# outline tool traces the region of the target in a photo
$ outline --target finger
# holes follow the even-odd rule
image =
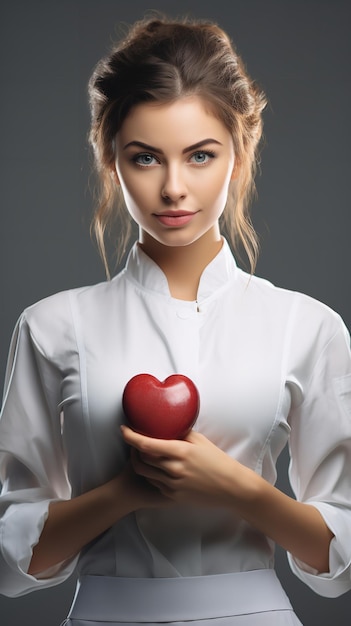
[[[132,466],[136,474],[159,486],[161,485],[174,490],[179,483],[180,476],[176,472],[168,471],[162,467],[152,464],[144,463],[139,454],[136,450],[133,450],[131,456]]]
[[[175,495],[175,491],[173,489],[166,485],[155,480],[148,480],[148,481],[152,487],[157,489],[160,494],[170,500],[173,500]]]
[[[122,435],[127,443],[133,447],[139,450],[145,450],[145,452],[155,449],[159,440],[154,439],[141,434],[122,424],[121,429]]]
[[[134,450],[135,456],[132,455],[133,468],[135,473],[156,485],[160,489],[160,484],[173,492],[177,489],[179,489],[184,473],[177,463],[165,461],[161,464],[151,463],[144,463],[140,457],[138,452]]]
[[[166,478],[166,474],[160,469],[152,465],[144,463],[140,458],[139,454],[134,454],[132,457],[132,465],[134,470],[136,474],[145,478],[151,480],[159,481],[163,483]]]
[[[138,451],[135,449],[133,450],[139,454],[139,458],[145,463],[156,467],[163,468],[165,465],[168,459],[165,457],[161,456],[157,456],[153,454],[149,454]]]
[[[152,457],[148,456],[145,458],[143,454],[139,453],[139,458],[144,464],[154,468],[161,471],[165,475],[171,478],[178,479],[184,476],[183,464],[179,461],[163,457]]]
[[[193,430],[191,430],[187,435],[184,440],[185,441],[195,444],[196,443],[200,443],[205,441],[207,439],[202,434],[197,431]]]
[[[166,457],[171,456],[176,448],[178,441],[168,440],[153,438],[141,434],[122,424],[121,431],[124,439],[127,443],[141,452],[155,456],[164,456]]]

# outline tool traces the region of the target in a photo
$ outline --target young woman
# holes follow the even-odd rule
[[[89,83],[92,118],[91,141],[101,182],[101,200],[93,223],[106,266],[104,237],[123,202],[129,215],[139,226],[139,239],[131,248],[125,269],[113,279],[98,285],[57,294],[27,309],[18,322],[10,351],[0,432],[2,494],[0,504],[0,592],[13,596],[61,583],[78,564],[79,588],[66,624],[77,626],[149,623],[274,626],[300,624],[273,571],[274,542],[287,549],[292,570],[318,593],[335,597],[351,588],[351,486],[348,469],[351,461],[351,364],[348,333],[336,312],[306,296],[280,289],[253,275],[258,249],[248,212],[266,98],[247,74],[226,34],[214,24],[151,19],[137,23],[123,41],[97,67]],[[194,428],[184,440],[165,440],[142,436],[126,426],[122,406],[123,389],[130,378],[145,371],[162,380],[176,372],[193,379],[200,393],[200,413]],[[296,500],[275,489],[275,461],[288,440],[291,452],[290,477]],[[239,270],[219,226],[221,221],[235,248],[245,248],[251,265],[251,275]],[[130,221],[118,245],[124,252]]]

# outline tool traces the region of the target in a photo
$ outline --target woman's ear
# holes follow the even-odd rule
[[[113,166],[110,171],[110,173],[111,177],[118,186],[120,185],[120,182],[116,171],[115,166]]]
[[[240,170],[240,164],[238,159],[235,159],[235,163],[233,168],[231,176],[231,180],[234,180],[238,178]]]

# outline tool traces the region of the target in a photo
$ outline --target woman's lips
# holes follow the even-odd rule
[[[172,227],[179,227],[188,224],[193,218],[196,214],[196,212],[168,212],[170,213],[154,214],[154,215],[159,222],[165,226]]]

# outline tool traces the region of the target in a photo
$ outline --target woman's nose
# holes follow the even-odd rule
[[[161,196],[168,202],[176,202],[185,198],[187,194],[186,186],[183,174],[180,166],[169,166],[166,171],[166,172],[161,191]]]

